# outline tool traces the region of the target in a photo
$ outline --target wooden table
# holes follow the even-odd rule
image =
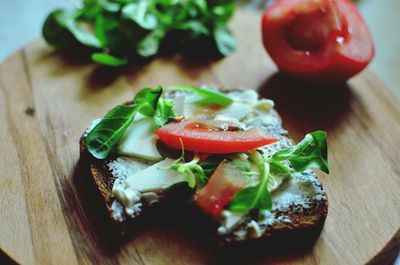
[[[319,174],[329,196],[330,206],[327,222],[320,238],[312,249],[297,256],[277,254],[254,259],[255,263],[292,264],[360,264],[387,261],[397,254],[399,243],[400,211],[400,187],[398,166],[400,138],[400,109],[397,102],[374,75],[367,71],[350,82],[349,87],[339,87],[311,93],[305,86],[276,73],[276,69],[261,47],[258,24],[259,16],[241,11],[232,22],[240,47],[237,53],[221,61],[189,61],[179,56],[161,57],[146,65],[129,67],[119,71],[109,71],[78,59],[52,51],[39,39],[15,54],[0,66],[0,114],[3,121],[0,125],[0,177],[1,190],[0,197],[0,248],[17,261],[26,264],[71,264],[91,262],[117,263],[138,262],[144,264],[207,264],[218,262],[204,246],[196,244],[190,236],[183,231],[155,230],[147,229],[112,253],[105,253],[99,246],[102,239],[90,214],[90,209],[82,199],[84,192],[76,180],[86,178],[77,171],[79,137],[91,120],[104,114],[107,109],[130,98],[135,90],[145,86],[180,84],[215,84],[227,87],[243,87],[256,88],[264,95],[274,100],[286,126],[297,141],[310,130],[323,129],[329,132],[331,175]]]

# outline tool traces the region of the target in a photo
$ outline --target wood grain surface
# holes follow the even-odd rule
[[[259,27],[259,15],[242,11],[235,16],[232,26],[239,43],[239,49],[233,56],[220,60],[188,59],[178,55],[166,55],[146,63],[117,70],[111,70],[91,64],[78,56],[54,51],[41,40],[35,41],[0,65],[0,129],[0,249],[16,261],[23,264],[126,264],[217,264],[222,262],[208,244],[193,236],[185,230],[162,217],[152,221],[123,243],[109,248],[104,248],[108,241],[93,215],[98,206],[87,191],[85,170],[79,167],[79,137],[89,123],[115,105],[130,99],[136,90],[146,86],[181,84],[214,84],[226,87],[258,89],[262,95],[274,99],[285,126],[297,141],[307,132],[318,129],[327,130],[329,138],[330,175],[319,174],[328,195],[330,207],[327,221],[320,237],[312,248],[296,254],[289,252],[269,253],[267,248],[262,255],[251,258],[251,262],[257,264],[383,264],[394,258],[399,248],[400,208],[400,105],[376,78],[367,71],[350,81],[348,86],[313,89],[279,74],[261,46]]]

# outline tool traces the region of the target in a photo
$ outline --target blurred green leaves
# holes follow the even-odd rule
[[[184,1],[172,0],[82,0],[76,8],[71,10],[58,9],[49,14],[44,23],[42,33],[46,41],[57,48],[78,47],[89,49],[92,53],[92,59],[97,63],[112,66],[120,66],[141,58],[146,58],[156,55],[164,48],[174,51],[190,51],[198,54],[198,48],[210,53],[226,56],[233,52],[236,48],[236,42],[226,24],[234,13],[236,5],[234,0],[188,0]]]

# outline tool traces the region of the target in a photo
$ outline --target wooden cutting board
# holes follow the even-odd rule
[[[72,264],[93,263],[116,264],[209,264],[222,263],[209,248],[177,225],[169,224],[153,227],[151,223],[113,250],[103,248],[107,240],[97,226],[98,221],[92,215],[97,203],[88,198],[84,184],[87,177],[78,167],[79,156],[78,143],[79,137],[89,123],[115,105],[130,99],[137,90],[146,86],[181,84],[213,84],[226,87],[258,89],[263,95],[274,99],[286,127],[297,141],[307,132],[322,128],[329,133],[329,155],[331,175],[320,175],[329,198],[329,213],[321,236],[312,248],[295,254],[286,251],[253,257],[250,262],[258,264],[354,264],[377,263],[389,260],[398,253],[400,220],[400,105],[377,79],[367,71],[355,78],[345,87],[326,87],[316,91],[276,73],[275,67],[262,48],[260,37],[260,15],[241,11],[236,16],[232,24],[240,49],[230,57],[215,61],[204,61],[186,59],[179,55],[163,56],[143,65],[114,70],[99,67],[73,56],[54,51],[41,40],[37,40],[15,54],[0,66],[0,186],[0,248],[15,261],[25,264]],[[164,224],[164,217],[153,222]]]

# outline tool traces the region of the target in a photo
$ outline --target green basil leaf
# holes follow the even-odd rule
[[[294,146],[277,152],[272,156],[270,160],[275,161],[280,161],[285,160],[289,161],[294,170],[301,172],[310,169],[319,169],[324,172],[329,173],[328,160],[327,154],[328,150],[327,147],[326,132],[322,131],[317,131],[306,135],[304,139],[301,142]]]
[[[248,187],[241,190],[236,193],[232,199],[229,205],[229,210],[237,212],[245,212],[253,209],[272,210],[272,201],[271,196],[268,189],[268,184],[270,177],[270,168],[263,157],[256,151],[251,151],[249,154],[249,158],[253,161],[258,168],[260,177],[260,182],[255,186]]]
[[[120,9],[120,4],[112,1],[104,0],[99,0],[99,3],[101,7],[105,10],[109,12],[118,12]]]
[[[137,106],[138,104],[138,111],[142,114],[146,116],[152,117],[156,111],[159,99],[161,97],[162,91],[162,86],[161,88],[160,86],[155,89],[149,88],[145,88],[138,92],[135,96],[133,100],[133,101]]]
[[[133,99],[134,103],[133,105],[120,105],[114,108],[106,114],[106,115],[100,122],[85,138],[85,144],[91,154],[98,159],[102,159],[106,158],[130,125],[131,125],[137,112],[139,112],[146,116],[152,116],[155,114],[162,91],[161,86],[155,89],[147,88],[140,90]],[[169,106],[163,106],[164,110],[159,110],[160,116],[162,111],[166,112],[165,116],[170,115],[168,111]],[[164,119],[162,118],[158,117],[157,119]]]
[[[99,159],[103,159],[107,157],[112,150],[115,145],[123,135],[131,124],[137,112],[137,105],[119,105],[114,108],[106,114],[104,118],[92,129],[85,138],[84,143],[88,150],[95,158]]]
[[[161,127],[162,126],[171,121],[176,116],[174,111],[173,108],[173,104],[169,101],[165,100],[161,96],[158,101],[156,110],[154,114],[154,119],[157,125]]]
[[[158,28],[151,32],[138,43],[137,51],[139,55],[143,56],[144,57],[149,57],[154,55],[158,53],[160,46],[161,41],[165,34],[164,30],[160,28]]]
[[[97,37],[101,42],[104,46],[108,46],[115,47],[114,41],[115,37],[119,38],[118,37],[119,34],[118,29],[120,21],[116,18],[113,16],[108,15],[105,15],[101,16],[97,16],[95,22],[95,33]]]
[[[252,209],[256,209],[271,210],[272,208],[272,200],[268,190],[264,189],[266,188],[260,184],[255,186],[245,188],[236,193],[232,199],[229,205],[229,210],[235,212],[244,212],[248,211]]]
[[[93,33],[90,32],[83,29],[84,28],[79,27],[77,23],[69,22],[67,25],[68,28],[77,40],[82,44],[89,47],[98,48],[102,48],[102,44]]]
[[[209,104],[207,105],[215,104],[219,105],[223,107],[226,107],[233,103],[233,99],[217,91],[212,90],[207,88],[202,88],[187,86],[172,86],[167,89],[174,91],[175,90],[183,90],[193,92],[201,96],[202,97],[201,102],[203,104]]]
[[[101,5],[99,4],[99,0],[83,0],[82,2],[81,0],[82,8],[79,8],[79,13],[80,13],[79,17],[85,20],[89,20],[94,18],[98,16],[101,12]]]
[[[226,56],[230,54],[235,51],[237,46],[236,42],[228,28],[224,24],[220,23],[218,23],[215,27],[213,33],[214,39],[219,52],[223,55]]]
[[[192,21],[185,21],[179,24],[175,25],[175,29],[184,31],[184,33],[188,38],[193,39],[200,36],[201,35],[206,36],[210,35],[210,32],[206,25],[205,26],[203,22],[195,20],[190,20]]]
[[[148,30],[155,29],[157,26],[157,19],[149,10],[149,5],[150,5],[149,1],[145,1],[141,0],[136,3],[131,3],[125,6],[122,10],[122,16],[127,19],[129,19],[133,21],[139,25],[141,27]]]
[[[61,19],[64,15],[65,11],[58,9],[60,10],[56,10],[49,14],[44,23],[42,30],[42,34],[45,40],[51,45],[58,48],[68,47],[76,43],[76,40],[72,34],[68,29],[62,19]]]
[[[206,0],[192,0],[193,3],[201,13],[206,14],[208,10],[206,9],[208,8],[207,5],[208,5]]]
[[[236,7],[235,3],[230,1],[225,1],[225,3],[219,4],[211,8],[211,13],[216,17],[218,21],[225,23],[232,17],[235,11]]]
[[[273,176],[285,176],[290,174],[291,172],[291,170],[285,165],[282,162],[278,161],[273,161],[269,163],[270,169],[270,174]]]
[[[43,36],[47,42],[51,44],[56,47],[65,47],[70,46],[77,42],[78,42],[85,46],[96,48],[101,48],[102,44],[92,33],[80,27],[76,20],[77,18],[77,13],[73,11],[67,11],[59,9],[53,12],[47,17],[42,30]]]
[[[116,67],[118,66],[122,66],[127,64],[127,60],[125,59],[121,59],[113,56],[109,54],[103,53],[93,53],[91,57],[93,61],[104,65]]]

